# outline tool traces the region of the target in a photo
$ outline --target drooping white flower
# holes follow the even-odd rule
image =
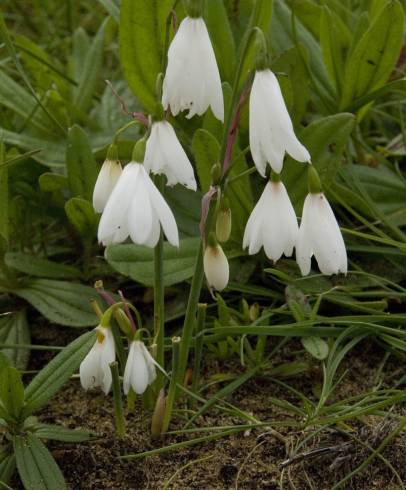
[[[124,169],[106,205],[100,220],[98,231],[98,240],[105,245],[120,243],[126,240],[129,236],[134,243],[151,247],[155,246],[159,239],[161,225],[169,242],[174,246],[179,246],[179,239],[176,221],[170,208],[152,181],[142,164],[135,162],[130,162]]]
[[[112,377],[109,364],[115,361],[115,347],[113,335],[109,329],[99,326],[96,327],[97,335],[97,340],[89,352],[80,365],[80,379],[82,387],[86,390],[91,388],[100,387],[106,395],[110,391],[112,383]]]
[[[256,71],[250,95],[249,122],[250,150],[255,164],[260,174],[265,177],[266,166],[268,162],[275,172],[281,173],[285,151],[294,159],[301,162],[310,161],[311,157],[306,148],[300,143],[295,134],[291,120],[285,104],[278,80],[270,69]]]
[[[106,159],[101,168],[94,188],[93,197],[93,206],[96,212],[101,213],[103,210],[122,172],[122,168],[120,162],[117,160],[112,160]]]
[[[268,181],[262,194],[251,214],[247,223],[243,240],[243,248],[248,247],[248,251],[250,255],[255,254],[263,247],[266,254],[269,259],[276,261],[284,254],[291,257],[296,242],[298,231],[298,225],[296,215],[284,185],[281,181],[276,182]]]
[[[163,85],[162,103],[165,110],[170,106],[172,114],[176,116],[180,111],[189,110],[187,118],[191,118],[195,115],[202,115],[210,106],[216,118],[223,121],[224,117],[224,103],[220,76],[214,52],[204,20],[200,17],[186,17],[181,23],[173,39],[168,51],[168,63]]]
[[[179,141],[173,128],[169,122],[165,121],[159,121],[152,124],[151,133],[147,141],[144,164],[147,171],[156,174],[165,174],[168,180],[168,185],[174,185],[179,183],[190,189],[195,191],[197,187],[195,178],[192,166],[186,154]]]
[[[229,266],[227,258],[222,248],[219,244],[211,245],[210,244],[205,248],[204,259],[204,270],[208,285],[218,291],[221,291],[226,288],[229,280]]]
[[[131,343],[126,364],[123,381],[123,385],[124,393],[127,395],[131,387],[136,394],[142,394],[146,389],[156,378],[156,362],[147,349],[142,341],[136,340]]]
[[[347,273],[347,257],[346,250],[342,235],[336,219],[330,205],[322,192],[317,193],[309,193],[305,199],[296,248],[296,258],[302,274],[305,275],[309,274],[311,266],[311,257],[314,255],[317,261],[320,271],[324,274],[328,275],[342,273]]]

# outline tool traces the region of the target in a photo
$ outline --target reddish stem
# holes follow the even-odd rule
[[[118,292],[122,301],[124,304],[124,311],[128,318],[130,322],[132,328],[134,332],[138,329],[137,328],[135,322],[133,318],[130,310],[128,306],[128,302],[124,296],[124,295],[120,289]]]
[[[135,112],[129,111],[129,110],[124,100],[117,92],[114,88],[112,84],[109,80],[105,80],[106,84],[109,86],[120,105],[123,113],[127,115],[132,117],[133,119],[137,120],[142,124],[146,126],[150,125],[149,124],[148,117],[144,114],[141,112]]]

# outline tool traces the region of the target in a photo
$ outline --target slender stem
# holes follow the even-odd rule
[[[110,368],[112,376],[113,395],[114,403],[114,407],[116,428],[117,436],[120,438],[124,437],[125,433],[125,421],[123,413],[123,409],[121,391],[119,373],[118,367],[118,363],[116,361],[110,364]]]
[[[164,367],[164,295],[163,264],[163,234],[161,229],[159,241],[154,250],[154,342],[156,345],[156,360],[160,366]],[[155,176],[155,182],[162,195],[164,191],[163,181],[161,176]],[[158,392],[163,387],[163,376],[160,370],[157,377],[156,386]]]
[[[195,344],[194,357],[194,361],[192,382],[192,386],[191,388],[193,392],[197,391],[199,380],[202,355],[203,345],[203,336],[198,334],[204,330],[204,328],[206,317],[207,304],[199,303],[198,306],[197,319],[195,335],[196,340]]]
[[[167,432],[171,418],[174,403],[177,389],[177,381],[179,374],[179,355],[180,357],[179,349],[181,342],[180,337],[172,337],[172,347],[173,351],[172,360],[172,371],[168,394],[166,398],[164,415],[162,425],[162,433]]]

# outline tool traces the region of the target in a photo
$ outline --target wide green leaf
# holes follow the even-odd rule
[[[175,0],[121,0],[119,37],[121,65],[126,79],[132,91],[144,108],[149,112],[154,112],[156,101],[155,89],[157,76],[162,70],[162,63],[164,52],[166,22]]]
[[[7,414],[7,418],[18,420],[24,401],[24,389],[19,371],[13,367],[9,366],[0,370],[0,404],[2,408]]]
[[[16,466],[15,455],[10,453],[9,451],[6,452],[4,451],[1,456],[0,461],[0,482],[8,485],[15,471]]]
[[[77,338],[51,360],[32,380],[25,390],[25,403],[24,414],[27,416],[47,404],[50,399],[70,378],[79,368],[81,362],[89,351],[95,340],[95,332],[91,331],[84,334]]]
[[[210,132],[203,129],[198,129],[194,134],[192,144],[192,148],[195,159],[196,167],[201,189],[203,193],[207,192],[211,183],[211,170],[214,164],[218,163],[219,161],[220,146],[217,140]]]
[[[67,487],[63,476],[53,457],[45,446],[38,438],[31,434],[24,436],[20,435],[14,437],[13,442],[18,472],[26,490],[65,490]]]
[[[82,111],[87,111],[91,105],[92,98],[95,92],[96,84],[99,82],[103,59],[104,35],[105,27],[108,19],[106,19],[99,29],[92,42],[81,67],[80,76],[78,80],[78,85],[74,102],[75,109]]]
[[[298,137],[308,149],[311,155],[313,164],[319,172],[325,191],[329,187],[334,180],[341,163],[342,155],[354,126],[355,120],[353,114],[343,113],[318,119],[305,128]],[[292,202],[300,215],[303,201],[308,192],[307,185],[307,165],[296,162],[289,157],[285,163],[282,175],[289,192]]]
[[[10,252],[5,255],[4,259],[7,266],[14,269],[29,275],[47,278],[66,279],[79,278],[81,275],[81,271],[77,268],[31,255],[18,252]]]
[[[207,0],[205,3],[205,11],[204,15],[207,26],[216,57],[220,72],[221,80],[232,83],[234,74],[236,59],[236,50],[232,30],[227,16],[227,12],[223,2],[216,0]]]
[[[30,333],[24,309],[19,311],[0,317],[0,343],[1,345],[0,352],[7,356],[7,357],[15,367],[21,370],[26,368],[29,356]],[[27,346],[23,347],[15,348],[16,345]],[[6,347],[9,345],[14,347]]]
[[[343,110],[354,100],[383,85],[386,81],[395,67],[403,41],[404,25],[404,16],[403,9],[398,0],[390,0],[383,5],[380,12],[374,19],[368,30],[363,35],[353,50],[346,64],[345,75],[343,82],[343,92],[340,106]]]
[[[5,157],[5,152],[4,143],[0,138],[0,252],[7,247],[9,236],[9,192],[8,173],[8,169],[4,167]]]
[[[97,325],[98,321],[97,317],[93,311],[90,303],[97,298],[97,293],[93,288],[79,284],[68,282],[45,279],[31,279],[26,281],[20,289],[16,289],[11,292],[27,301],[50,321],[62,325],[77,327],[81,327]]]
[[[137,245],[125,244],[122,245],[112,245],[107,247],[105,253],[106,259],[113,268],[118,272],[130,278],[147,286],[154,286],[154,252],[149,248]],[[193,276],[197,250],[200,243],[200,238],[187,238],[180,241],[180,245],[179,249],[175,248],[165,241],[164,246],[164,263],[163,268],[164,284],[167,286],[173,285],[188,279]]]
[[[327,342],[319,337],[310,336],[308,337],[303,337],[301,340],[304,347],[312,356],[319,360],[326,359],[329,353],[329,348]]]
[[[97,436],[92,432],[87,430],[75,429],[71,429],[64,427],[56,425],[44,424],[38,424],[35,428],[35,434],[38,438],[73,443],[85,442]]]
[[[97,229],[98,218],[91,203],[87,200],[79,197],[74,197],[65,203],[65,211],[69,220],[82,237],[92,237],[96,235],[96,227]]]
[[[69,187],[73,197],[80,197],[91,200],[94,186],[97,176],[97,169],[96,164],[88,138],[85,132],[79,126],[75,125],[69,130],[66,154],[66,164]]]
[[[68,185],[68,180],[66,176],[59,174],[50,172],[46,172],[39,177],[39,184],[42,192],[52,192],[67,188],[69,184]]]

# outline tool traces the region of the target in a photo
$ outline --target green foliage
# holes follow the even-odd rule
[[[25,390],[21,380],[21,374],[9,364],[6,358],[0,356],[0,415],[2,419],[2,425],[7,434],[8,439],[12,441],[12,446],[3,447],[0,456],[0,480],[7,485],[16,468],[26,489],[62,489],[67,488],[62,474],[51,454],[40,439],[49,439],[73,443],[86,441],[95,436],[90,431],[73,430],[57,426],[38,423],[35,417],[29,416],[49,401],[53,396],[78,368],[81,362],[95,339],[94,332],[88,332],[77,339],[68,346],[37,374]]]

